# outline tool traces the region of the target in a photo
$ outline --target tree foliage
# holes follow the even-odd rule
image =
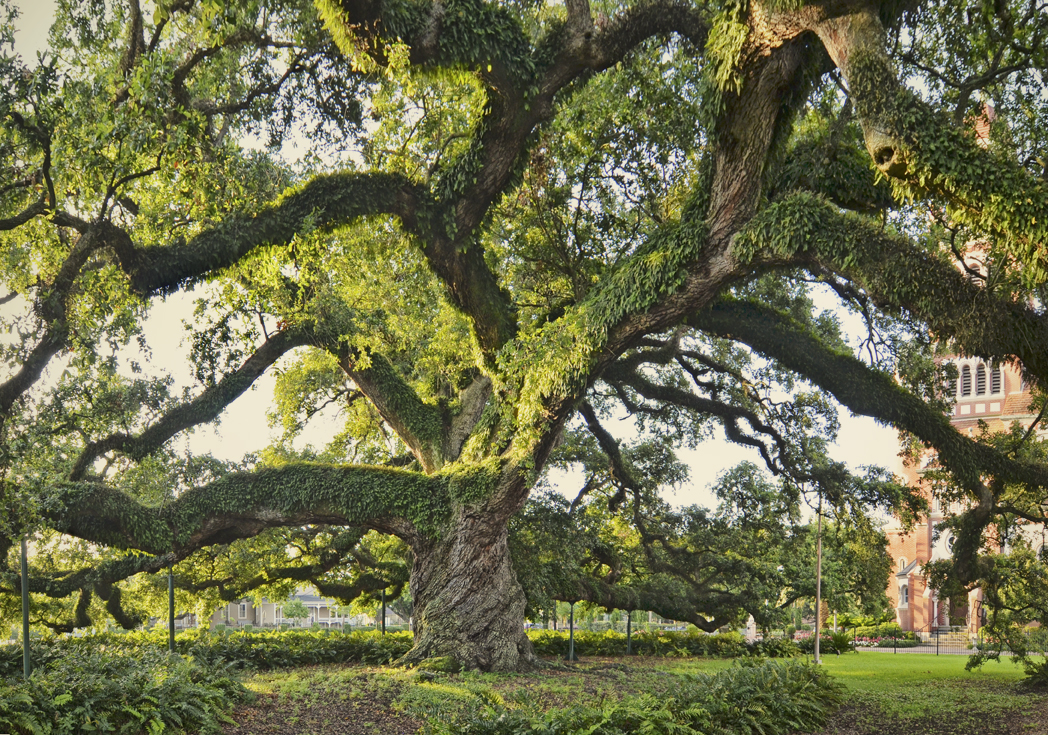
[[[133,0],[62,4],[47,55],[32,65],[5,50],[0,57],[0,232],[5,368],[0,385],[2,589],[15,590],[14,543],[25,532],[53,553],[34,563],[31,585],[52,626],[82,625],[105,610],[128,626],[137,620],[124,580],[175,566],[180,589],[218,599],[279,593],[306,579],[344,599],[410,585],[417,641],[407,660],[450,654],[470,668],[513,669],[533,659],[520,623],[528,602],[510,560],[509,524],[532,601],[568,594],[629,608],[652,580],[676,587],[660,597],[677,618],[712,626],[784,590],[775,556],[788,571],[806,535],[796,528],[764,557],[760,538],[790,527],[802,496],[823,498],[838,515],[843,550],[876,546],[860,511],[877,506],[912,516],[921,502],[877,469],[854,475],[830,457],[838,405],[898,427],[918,446],[933,447],[959,499],[957,584],[980,579],[986,530],[1007,514],[1041,521],[1048,475],[1040,458],[989,437],[963,437],[950,427],[935,350],[1021,363],[1032,384],[1048,378],[1048,332],[1042,311],[1048,198],[1044,176],[1046,15],[1035,0],[1014,0],[968,8],[969,23],[956,24],[957,2],[642,0],[601,5],[460,0],[247,0],[159,3],[152,15]],[[716,431],[758,452],[776,484],[749,479],[745,498],[726,480],[722,509],[675,511],[656,499],[657,488],[685,480],[673,450],[698,445]],[[279,374],[272,415],[283,434],[276,445],[235,465],[181,451],[179,437],[212,421],[267,372]],[[199,301],[187,337],[189,381],[149,361],[147,318],[164,299],[191,293]],[[552,467],[581,467],[586,483],[575,505],[527,498]],[[294,442],[307,423],[334,410],[341,428],[328,447],[304,450]],[[866,321],[858,345],[815,302],[829,294]],[[843,552],[859,581],[880,575],[876,554]],[[564,570],[544,559],[559,529],[574,528]],[[639,440],[624,444],[606,426],[628,414]],[[295,163],[278,152],[297,138],[310,152]],[[4,3],[0,42],[10,43],[12,7]],[[986,255],[978,268],[963,259],[972,242]],[[976,139],[978,120],[989,121],[989,138]]]

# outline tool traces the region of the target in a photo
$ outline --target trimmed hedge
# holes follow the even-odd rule
[[[747,656],[760,656],[773,658],[797,656],[801,653],[796,643],[787,639],[771,639],[749,643],[739,633],[706,634],[694,631],[688,632],[640,631],[632,635],[632,651],[638,655],[647,655],[681,657],[735,658]],[[626,635],[615,631],[597,632],[575,630],[575,654],[583,656],[623,656],[626,649]],[[529,635],[537,655],[547,657],[566,657],[569,649],[568,633],[563,631],[533,630]]]
[[[337,632],[302,630],[213,633],[198,629],[179,633],[176,637],[176,652],[209,666],[231,666],[235,668],[267,669],[326,663],[353,663],[385,664],[400,657],[412,647],[412,635],[406,632],[388,633],[385,637],[376,632]],[[167,650],[167,632],[155,630],[126,633],[102,633],[76,638],[56,638],[31,641],[31,652],[34,666],[49,666],[52,662],[62,660],[83,647],[118,652],[142,652],[152,650]],[[20,646],[0,646],[0,678],[20,674],[22,667]]]
[[[391,632],[384,636],[377,632],[292,630],[210,632],[198,629],[181,632],[176,636],[176,652],[205,665],[260,670],[330,663],[386,664],[404,655],[414,643],[410,632]],[[684,657],[735,658],[748,656],[782,658],[800,655],[801,647],[787,639],[771,639],[749,643],[736,633],[706,635],[698,632],[640,632],[633,634],[632,650],[638,655]],[[124,653],[167,650],[166,630],[155,630],[125,633],[106,632],[75,638],[36,639],[32,643],[32,658],[36,667],[46,667],[71,655],[72,651],[90,649]],[[578,656],[622,656],[626,648],[626,635],[611,631],[603,632],[575,631],[575,651]],[[568,633],[561,631],[537,630],[529,632],[536,654],[545,657],[565,657],[569,651]],[[0,645],[0,678],[21,674],[22,666],[20,645]]]
[[[858,638],[866,638],[870,639],[885,638],[915,639],[915,633],[912,631],[903,631],[898,623],[884,623],[876,626],[860,626],[853,629],[853,634]]]
[[[594,733],[605,735],[693,733],[700,735],[725,735],[761,733],[765,735],[784,735],[821,729],[842,698],[842,687],[831,679],[821,667],[805,662],[747,661],[715,674],[704,674],[676,677],[680,683],[664,696],[647,695],[629,698],[599,707],[582,705],[544,712],[535,706],[509,707],[496,697],[480,697],[464,714],[442,721],[429,721],[422,731],[428,735],[583,735]]]
[[[909,648],[924,645],[922,641],[914,639],[904,638],[885,638],[876,643],[876,647],[885,648]]]
[[[115,650],[78,640],[35,671],[28,681],[16,677],[0,683],[0,731],[28,735],[78,735],[85,732],[143,733],[220,733],[222,723],[231,723],[230,713],[235,703],[248,697],[247,689],[226,671],[154,649],[136,650],[128,648]]]
[[[226,666],[238,669],[281,669],[314,664],[388,664],[408,652],[412,645],[412,634],[408,632],[391,632],[384,635],[374,631],[278,630],[216,632],[191,630],[180,632],[175,638],[175,651],[205,666]],[[781,658],[799,655],[803,647],[784,638],[747,643],[739,633],[719,633],[639,631],[633,634],[633,652],[638,655],[699,656],[710,658],[735,658],[746,656]],[[109,632],[75,637],[32,641],[32,659],[35,667],[46,667],[84,648],[117,652],[137,652],[168,649],[167,631],[155,630],[124,633]],[[575,654],[589,656],[617,656],[626,654],[626,634],[611,631],[599,632],[575,630]],[[568,655],[568,633],[558,630],[532,630],[527,633],[537,654],[547,657]],[[20,674],[22,670],[22,647],[0,645],[0,677]]]

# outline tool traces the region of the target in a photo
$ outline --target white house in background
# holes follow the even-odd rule
[[[314,588],[299,588],[287,601],[300,600],[308,610],[308,618],[298,620],[284,617],[285,602],[275,603],[264,599],[256,605],[249,597],[222,606],[210,617],[210,628],[221,623],[234,628],[250,624],[255,627],[271,628],[283,625],[310,627],[315,624],[323,628],[338,628],[377,625],[378,617],[348,614],[348,606],[340,605],[335,599],[318,596]],[[386,620],[388,625],[404,625],[408,623],[387,607]]]

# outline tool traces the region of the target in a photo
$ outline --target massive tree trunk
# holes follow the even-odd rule
[[[524,629],[525,595],[511,566],[507,525],[495,513],[467,509],[460,511],[449,533],[438,540],[424,540],[413,544],[414,562],[410,585],[414,606],[415,646],[400,662],[414,664],[431,657],[452,656],[463,668],[490,671],[517,671],[531,667],[537,661]]]

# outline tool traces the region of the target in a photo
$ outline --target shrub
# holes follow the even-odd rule
[[[900,638],[896,639],[886,638],[881,640],[875,645],[882,648],[891,648],[895,647],[900,648],[907,648],[916,647],[922,645],[922,642],[913,638]]]
[[[814,650],[815,635],[810,635],[798,641],[797,644],[802,653],[809,655],[813,654]],[[827,636],[823,635],[820,640],[820,650],[825,652],[830,644]]]
[[[801,649],[796,642],[788,638],[768,638],[747,644],[749,654],[757,657],[776,658],[787,658],[800,655]]]
[[[94,731],[124,733],[197,732],[209,733],[220,732],[221,723],[231,723],[229,715],[235,702],[247,697],[243,686],[223,669],[208,666],[154,649],[138,651],[130,649],[112,650],[78,641],[76,645],[67,647],[63,656],[53,658],[45,665],[35,670],[29,680],[13,679],[0,684],[0,730],[19,734],[62,735]]]
[[[913,638],[914,634],[910,631],[904,633],[898,623],[882,623],[882,624],[870,626],[860,626],[853,629],[854,635],[859,638],[880,638],[893,637],[897,638],[908,637]]]
[[[840,631],[835,634],[830,631],[824,631],[820,637],[820,652],[823,654],[836,654],[854,650],[852,643],[852,635],[844,631]],[[815,637],[812,635],[798,642],[799,649],[805,654],[810,655],[814,653],[814,649]],[[837,648],[837,643],[835,643],[834,636],[838,637],[841,648]]]
[[[632,651],[639,655],[651,655],[684,657],[693,656],[720,658],[730,658],[744,656],[751,653],[758,655],[785,655],[752,652],[741,635],[737,633],[728,633],[708,635],[700,632],[686,632],[640,631],[632,635]],[[616,656],[624,654],[626,647],[626,635],[613,631],[597,632],[575,630],[575,651],[577,655],[594,656]],[[532,631],[528,634],[537,655],[551,657],[568,655],[568,632],[542,629]]]
[[[414,643],[410,633],[390,633],[384,636],[376,632],[356,632],[327,636],[325,631],[292,630],[240,633],[224,636],[200,636],[197,640],[175,641],[179,650],[209,663],[225,663],[241,668],[263,669],[292,667],[310,664],[355,662],[373,664],[386,664],[404,655]]]
[[[411,633],[391,633],[385,636],[375,632],[355,632],[331,635],[307,630],[279,631],[237,631],[216,635],[200,629],[178,633],[176,637],[176,651],[206,665],[227,666],[256,669],[284,668],[312,664],[356,662],[374,664],[385,664],[403,655],[413,646]],[[124,634],[101,633],[79,638],[51,638],[33,642],[31,653],[35,667],[70,656],[69,652],[82,646],[119,651],[167,650],[166,630],[155,629]],[[21,650],[19,646],[0,646],[0,677],[12,676],[22,671]]]
[[[801,662],[745,662],[723,672],[677,677],[679,684],[662,697],[648,695],[627,698],[601,707],[579,706],[543,712],[532,706],[511,707],[489,697],[479,699],[461,715],[428,722],[423,732],[433,735],[509,735],[519,733],[534,735],[571,735],[585,733],[624,735],[628,733],[761,733],[775,735],[820,729],[841,700],[841,688],[819,667]]]
[[[854,651],[853,638],[852,634],[845,630],[830,632],[830,643],[834,652],[841,654]]]

